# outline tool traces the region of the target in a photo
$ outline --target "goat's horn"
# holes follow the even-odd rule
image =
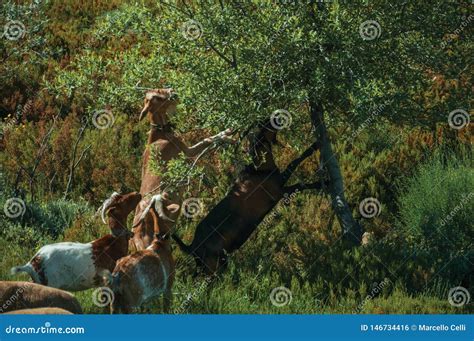
[[[149,211],[152,206],[153,205],[158,214],[159,217],[165,220],[172,222],[174,222],[174,220],[173,220],[167,216],[164,212],[163,205],[163,199],[162,195],[158,194],[158,195],[153,196],[149,204],[142,213],[140,217],[140,222],[144,220],[145,216],[147,215]]]
[[[105,217],[105,215],[108,209],[113,201],[114,198],[120,194],[116,192],[113,192],[111,196],[107,199],[104,202],[102,206],[101,217],[104,224],[106,224],[107,223]]]

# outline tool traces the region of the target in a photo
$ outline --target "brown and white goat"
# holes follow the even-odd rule
[[[160,226],[166,225],[169,230],[179,215],[182,201],[179,191],[165,193],[160,189],[161,177],[150,170],[149,165],[152,147],[156,152],[165,168],[160,171],[165,172],[168,161],[176,158],[181,153],[188,157],[195,157],[201,153],[214,142],[230,140],[231,131],[228,129],[216,135],[209,137],[190,147],[185,144],[175,133],[169,121],[169,116],[175,112],[178,101],[177,94],[171,89],[157,89],[146,92],[144,106],[140,114],[139,121],[148,114],[150,129],[146,148],[143,154],[142,165],[142,178],[140,192],[144,197],[142,201],[136,210],[133,223],[134,229],[134,236],[130,244],[130,249],[142,250],[149,246],[154,238],[153,220],[149,214],[144,220],[140,221],[142,212],[149,204],[149,198],[145,197],[148,193],[161,192],[163,198],[167,198],[167,204],[162,212],[160,212]]]
[[[240,174],[229,193],[218,203],[198,225],[191,245],[186,245],[174,233],[172,237],[178,244],[181,250],[194,257],[196,264],[208,274],[216,273],[218,269],[226,265],[227,254],[239,249],[266,216],[285,195],[299,190],[321,188],[320,182],[306,185],[300,184],[285,187],[285,184],[301,162],[309,156],[319,147],[316,142],[300,156],[289,164],[285,171],[280,172],[275,163],[272,151],[272,146],[276,141],[277,132],[269,122],[264,124],[251,143],[250,152],[253,164],[247,166]]]
[[[154,196],[149,205],[142,214],[142,216],[150,214],[154,223],[155,238],[147,249],[138,251],[130,255],[119,260],[112,274],[106,271],[104,273],[104,277],[114,294],[114,300],[111,306],[111,313],[130,313],[133,308],[138,308],[150,300],[163,294],[163,308],[164,312],[169,312],[172,301],[172,293],[171,291],[174,280],[175,265],[170,244],[170,236],[169,231],[165,228],[160,230],[158,213],[161,209],[160,207],[161,203],[158,196]]]
[[[123,195],[114,192],[110,198],[105,201],[102,208],[102,219],[105,224],[105,215],[109,218],[109,227],[113,233],[88,243],[66,242],[44,245],[26,265],[12,268],[11,273],[26,272],[31,276],[34,282],[56,288],[72,291],[84,290],[97,286],[102,282],[100,274],[104,269],[113,270],[116,261],[128,253],[128,243],[132,234],[126,227],[126,221],[128,216],[135,208],[141,199],[141,195],[136,192]]]
[[[29,282],[11,281],[0,281],[0,313],[4,313],[21,309],[44,308],[60,308],[75,314],[81,314],[82,310],[80,305],[76,298],[70,293],[59,289],[47,287],[42,285]]]

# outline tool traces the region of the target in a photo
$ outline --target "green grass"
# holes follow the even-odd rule
[[[236,264],[231,263],[227,272],[208,284],[203,276],[194,278],[186,274],[187,270],[179,270],[173,292],[173,312],[183,314],[373,314],[461,314],[474,312],[472,305],[468,305],[458,308],[450,305],[447,298],[449,288],[445,286],[410,295],[401,283],[393,284],[389,283],[376,295],[370,295],[372,291],[364,285],[352,288],[346,288],[335,284],[330,290],[324,289],[329,284],[320,279],[314,283],[306,282],[302,283],[294,277],[290,283],[284,283],[277,272],[258,270],[238,269]],[[21,274],[11,277],[8,272],[10,267],[22,263],[31,256],[31,252],[17,246],[9,249],[13,252],[2,260],[0,272],[1,279],[16,280],[28,280],[27,275]],[[96,306],[93,302],[94,289],[74,293],[86,314],[99,314],[106,313],[106,308]],[[287,287],[291,293],[291,302],[280,307],[273,305],[270,296],[273,289],[282,286]],[[157,299],[136,312],[146,313],[162,313],[161,300]],[[4,241],[0,241],[0,247],[6,246]]]

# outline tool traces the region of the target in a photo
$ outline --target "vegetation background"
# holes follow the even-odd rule
[[[0,42],[1,187],[0,206],[5,207],[10,198],[21,198],[26,204],[23,215],[12,218],[0,212],[0,280],[26,279],[25,275],[10,276],[9,268],[26,262],[44,244],[59,241],[88,242],[109,232],[94,212],[112,191],[128,192],[140,188],[141,155],[145,147],[147,124],[137,122],[145,88],[174,87],[183,99],[173,123],[186,141],[197,141],[201,136],[230,127],[243,131],[279,109],[288,110],[292,123],[278,134],[280,143],[274,152],[281,169],[314,140],[307,108],[313,100],[324,106],[329,135],[345,182],[345,195],[356,221],[373,235],[368,245],[351,249],[341,242],[341,229],[331,207],[331,198],[324,192],[307,191],[296,196],[287,206],[279,205],[246,244],[230,258],[230,267],[220,279],[211,283],[191,276],[195,265],[176,248],[178,268],[174,302],[175,312],[185,313],[473,313],[473,302],[457,307],[448,300],[450,289],[461,286],[473,293],[474,258],[472,137],[469,112],[472,96],[472,9],[471,1],[397,2],[386,1],[334,2],[290,1],[197,2],[100,0],[82,2],[73,0],[3,1],[0,7],[0,27],[6,27]],[[196,223],[227,192],[242,163],[246,162],[245,141],[234,147],[222,147],[198,161],[204,176],[191,179],[187,195],[199,197],[206,204],[202,214],[194,219],[179,218],[178,231],[189,241]],[[295,176],[307,182],[315,179],[319,165],[318,153],[302,165]],[[291,302],[280,307],[270,301],[272,289],[284,286],[291,292]],[[358,205],[366,198],[376,198],[380,205],[372,219],[362,216]],[[92,302],[93,289],[76,294],[87,313],[104,312]],[[453,126],[451,111],[464,110],[462,126]],[[377,21],[371,32],[360,30],[366,20]],[[21,23],[20,31],[6,30],[13,20]],[[104,114],[104,121],[97,126],[97,114]],[[156,304],[149,305],[149,311],[160,312]],[[174,176],[183,171],[177,164]]]

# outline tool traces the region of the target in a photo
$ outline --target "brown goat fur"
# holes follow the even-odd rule
[[[148,91],[145,95],[144,104],[139,120],[148,115],[150,129],[146,148],[142,158],[142,178],[140,192],[144,196],[141,204],[137,206],[133,223],[134,229],[134,236],[130,243],[130,250],[142,250],[149,246],[154,238],[153,219],[148,215],[142,219],[141,214],[149,202],[148,194],[161,192],[167,200],[163,212],[166,217],[160,215],[160,225],[166,225],[170,229],[179,215],[181,204],[181,196],[178,190],[173,193],[165,193],[160,189],[161,177],[153,173],[149,168],[152,147],[157,153],[164,166],[163,172],[166,171],[167,162],[178,157],[181,152],[187,157],[196,157],[215,141],[230,139],[231,130],[227,130],[213,136],[209,137],[190,147],[179,137],[175,134],[169,121],[169,115],[173,114],[178,103],[177,94],[171,89],[156,89]]]
[[[155,207],[155,197],[153,197],[148,209],[153,220],[154,224],[155,237],[150,245],[147,249],[138,251],[118,261],[112,275],[106,275],[107,281],[114,293],[114,301],[111,307],[111,313],[130,313],[133,309],[141,306],[153,298],[163,294],[163,306],[164,312],[169,312],[172,301],[172,294],[171,290],[174,280],[175,265],[170,244],[170,235],[168,230],[159,226],[159,217]]]
[[[291,186],[284,186],[299,164],[314,152],[319,147],[317,142],[310,147],[298,158],[291,163],[284,172],[280,172],[274,161],[272,150],[272,146],[276,141],[277,131],[268,123],[264,123],[252,142],[250,153],[254,163],[248,166],[240,173],[238,178],[229,192],[208,214],[198,225],[191,245],[186,245],[173,233],[173,237],[183,251],[193,256],[198,266],[208,274],[213,274],[226,266],[227,254],[240,248],[266,216],[286,194],[290,194],[298,190],[321,188],[321,183],[317,182],[309,185],[299,184]]]
[[[71,294],[69,292],[29,282],[13,281],[0,281],[0,313],[8,312],[21,309],[44,308],[54,307],[63,309],[75,314],[81,314],[82,310],[80,305],[76,298]]]
[[[40,308],[24,309],[12,311],[6,313],[4,314],[17,315],[66,315],[70,315],[74,314],[69,311],[59,308],[49,307],[45,307],[47,308]]]

